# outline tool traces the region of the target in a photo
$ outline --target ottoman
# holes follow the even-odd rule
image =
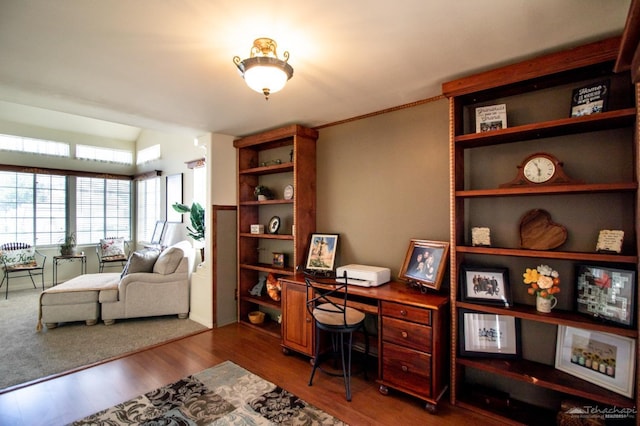
[[[100,274],[84,274],[46,290],[40,295],[39,317],[37,331],[42,330],[42,322],[50,329],[57,327],[58,323],[65,322],[85,321],[86,325],[96,325],[100,314],[100,306],[98,300],[100,290],[117,289],[120,278],[120,273],[102,273]]]

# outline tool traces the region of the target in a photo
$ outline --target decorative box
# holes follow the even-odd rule
[[[263,234],[264,232],[264,225],[258,224],[253,224],[250,226],[250,230],[251,234]]]

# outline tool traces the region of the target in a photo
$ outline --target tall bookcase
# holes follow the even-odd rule
[[[621,38],[616,37],[445,83],[442,91],[450,101],[451,251],[451,402],[512,424],[538,424],[545,416],[551,425],[563,399],[575,399],[603,407],[638,407],[638,365],[633,378],[635,393],[631,398],[555,368],[556,338],[560,326],[567,326],[634,339],[637,357],[638,351],[638,313],[633,328],[617,326],[588,317],[576,311],[576,266],[583,262],[637,270],[638,262],[638,147],[637,86],[632,85],[628,72],[616,74],[613,70]],[[516,317],[521,325],[519,332],[522,343],[521,355],[518,359],[460,356],[462,310]],[[468,265],[508,268],[513,304],[508,307],[470,302],[460,291],[462,269]],[[562,246],[552,250],[529,250],[520,247],[519,218],[532,209],[547,209],[554,221],[567,227],[568,238]],[[564,169],[571,177],[584,183],[500,187],[514,179],[524,158],[538,152],[551,153],[564,162]],[[523,271],[546,263],[560,272],[561,284],[557,307],[548,315],[535,310],[535,297],[527,294],[527,286],[523,284]],[[577,117],[570,117],[572,90],[603,80],[611,81],[606,112]],[[508,128],[476,134],[475,108],[506,103]],[[596,253],[595,246],[600,229],[619,229],[624,231],[623,251],[618,254]],[[474,246],[471,242],[471,227],[490,227],[491,246]]]
[[[316,142],[318,135],[316,130],[296,125],[291,125],[234,140],[234,145],[237,149],[237,161],[238,177],[237,181],[238,211],[237,217],[238,285],[238,321],[249,326],[255,327],[280,337],[280,325],[276,320],[281,311],[279,302],[268,296],[265,285],[261,294],[252,294],[251,289],[271,272],[276,278],[295,274],[297,266],[303,265],[308,243],[316,225]],[[258,201],[253,191],[259,184],[273,190],[273,199]],[[249,312],[260,310],[266,313],[266,321],[261,324],[252,324],[248,317]],[[279,217],[280,226],[276,233],[269,232],[269,224],[274,217]],[[274,253],[284,254],[285,264],[281,266],[274,264]],[[251,225],[264,225],[265,231],[259,234],[251,233]],[[284,197],[286,185],[293,185],[293,197]]]

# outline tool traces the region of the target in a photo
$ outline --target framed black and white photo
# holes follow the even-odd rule
[[[491,268],[463,265],[461,269],[460,280],[462,301],[478,303],[499,305],[507,307],[512,306],[511,291],[509,280],[509,272],[507,268]]]
[[[306,265],[306,270],[313,272],[329,272],[334,271],[336,255],[338,244],[338,234],[312,234],[309,247]]]
[[[635,270],[622,269],[585,264],[578,264],[576,270],[576,299],[577,311],[602,320],[629,327],[633,326],[635,316],[636,274]]]
[[[273,216],[270,220],[268,224],[268,233],[272,234],[276,234],[278,231],[280,227],[281,223],[281,219],[277,216]]]
[[[518,358],[521,353],[520,320],[512,316],[482,313],[464,309],[459,309],[460,317],[459,330],[460,334],[459,345],[460,356],[512,358]]]
[[[421,289],[428,289],[439,290],[442,282],[448,259],[449,243],[447,242],[411,239],[405,258],[399,273],[399,280],[404,281],[412,285],[418,285]]]
[[[630,398],[633,397],[636,359],[636,341],[629,337],[560,325],[558,329],[556,351],[555,368],[602,387]]]

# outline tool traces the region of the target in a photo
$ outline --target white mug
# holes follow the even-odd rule
[[[538,296],[536,298],[536,308],[539,312],[548,313],[556,306],[557,302],[557,298],[554,297],[550,298],[545,298]]]

